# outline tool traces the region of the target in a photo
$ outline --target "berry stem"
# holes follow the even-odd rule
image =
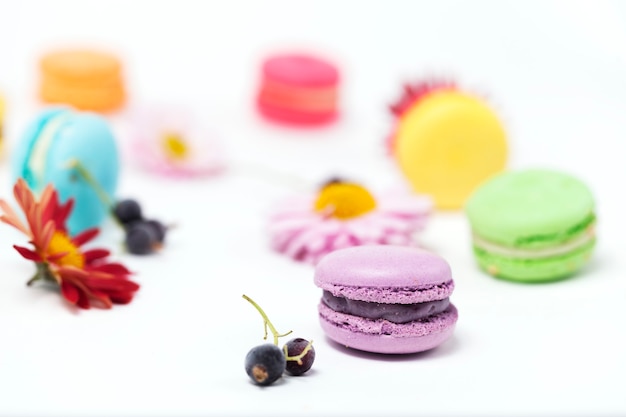
[[[98,182],[93,177],[89,171],[78,159],[74,158],[69,161],[67,165],[69,169],[74,169],[87,183],[94,191],[104,206],[105,205],[110,210],[113,205],[110,197]]]
[[[313,341],[311,340],[303,350],[301,353],[295,356],[289,356],[288,353],[288,348],[286,344],[283,348],[284,353],[286,361],[295,361],[299,364],[297,365],[302,365],[302,358],[312,349],[312,345]]]
[[[263,339],[266,340],[268,334],[267,330],[268,326],[273,336],[273,341],[275,345],[278,345],[278,338],[291,334],[292,332],[291,330],[283,334],[279,334],[278,332],[271,322],[268,317],[260,306],[248,296],[244,294],[242,297],[252,304],[261,315],[263,319],[264,323],[264,335]]]

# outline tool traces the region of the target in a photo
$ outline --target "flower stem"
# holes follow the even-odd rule
[[[273,341],[275,345],[278,345],[278,338],[288,335],[293,332],[291,330],[283,334],[279,334],[278,332],[271,322],[268,317],[260,306],[248,296],[244,294],[242,297],[252,304],[257,310],[261,315],[264,321],[264,329],[265,333],[264,336],[264,340],[267,339],[267,328],[269,328],[273,336]]]
[[[36,265],[37,271],[33,276],[25,285],[30,286],[35,282],[41,279],[49,281],[56,281],[55,277],[50,270],[48,264],[44,262],[37,262]]]
[[[81,176],[94,191],[101,202],[104,205],[110,210],[113,205],[112,199],[110,198],[108,194],[98,182],[91,174],[87,168],[77,159],[74,158],[69,161],[67,165],[69,169],[75,169],[77,173]]]

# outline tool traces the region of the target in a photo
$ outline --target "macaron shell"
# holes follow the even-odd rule
[[[494,254],[478,248],[474,247],[474,254],[480,267],[489,274],[499,278],[515,281],[532,283],[553,281],[567,278],[583,267],[589,261],[596,243],[594,238],[585,245],[562,255],[535,259],[517,258],[508,257]]]
[[[125,93],[120,82],[110,85],[85,85],[65,84],[54,80],[50,80],[41,84],[40,95],[43,101],[50,103],[57,103],[61,104],[66,103],[70,104],[75,108],[81,110],[106,111],[119,108],[125,102]]]
[[[121,71],[121,64],[113,55],[93,50],[85,49],[66,49],[51,52],[43,56],[40,62],[41,70],[45,73],[52,74],[58,77],[63,77],[69,79],[101,78],[114,77],[118,75]]]
[[[326,124],[332,122],[337,119],[338,115],[337,111],[315,112],[304,111],[296,109],[284,108],[274,106],[260,100],[257,103],[257,107],[260,113],[265,117],[271,120],[277,120],[289,124],[304,126]]]
[[[303,87],[322,87],[336,84],[339,79],[339,72],[336,66],[325,60],[311,55],[299,53],[293,53],[291,54],[277,55],[269,58],[264,62],[262,70],[263,76],[268,79],[282,83]]]
[[[88,228],[99,226],[108,214],[108,207],[102,202],[94,189],[72,169],[68,168],[68,163],[73,160],[78,160],[89,172],[107,194],[112,197],[116,190],[119,172],[119,162],[118,153],[114,137],[105,119],[95,114],[87,113],[75,113],[65,109],[55,109],[44,113],[28,127],[21,141],[17,146],[12,164],[15,178],[21,177],[25,179],[30,187],[38,193],[48,184],[53,184],[57,190],[61,201],[65,201],[69,198],[75,199],[74,208],[67,223],[70,234],[74,235]],[[29,174],[28,164],[33,147],[46,124],[57,116],[66,117],[55,133],[46,156],[45,168],[41,179]]]
[[[41,76],[39,90],[39,95],[42,101],[49,103],[67,104],[81,110],[89,110],[105,112],[115,110],[122,106],[126,97],[121,68],[121,63],[117,57],[108,53],[85,49],[70,49],[51,52],[43,56],[40,62]]]
[[[280,108],[286,108],[308,112],[324,112],[335,111],[337,100],[337,92],[334,87],[326,88],[322,87],[316,88],[301,88],[290,85],[273,82],[266,80],[259,92],[258,98],[259,102],[271,105]]]
[[[262,65],[261,76],[261,82],[256,99],[256,106],[261,115],[267,119],[273,121],[296,126],[307,126],[324,125],[332,122],[338,117],[338,96],[339,70],[334,64],[319,57],[302,53],[288,53],[271,56]]]
[[[36,183],[34,178],[29,174],[28,165],[29,158],[33,147],[40,133],[48,122],[55,117],[68,111],[68,108],[58,107],[54,107],[45,110],[38,114],[36,118],[31,121],[17,143],[11,154],[11,170],[13,179],[24,178],[30,187],[37,191],[41,191],[40,184]]]
[[[388,354],[408,354],[429,350],[438,346],[451,336],[458,318],[457,309],[452,305],[445,311],[426,320],[412,322],[404,324],[396,324],[383,320],[371,320],[336,312],[321,303],[318,308],[321,327],[329,338],[347,347],[369,352]]]
[[[575,234],[585,232],[585,228],[593,222],[594,198],[588,187],[579,180],[568,174],[546,169],[528,169],[503,173],[492,178],[479,187],[467,202],[466,211],[469,221],[475,233],[487,240],[509,246],[531,246],[552,245],[570,238]]]
[[[55,185],[62,200],[72,197],[75,201],[74,209],[68,220],[68,227],[71,234],[75,234],[88,228],[99,226],[108,214],[108,207],[102,202],[94,189],[83,179],[79,177],[71,170],[67,169],[67,162],[73,159],[80,161],[111,199],[117,187],[119,168],[119,159],[114,137],[105,120],[94,114],[83,114],[74,118],[59,132],[59,136],[55,138],[55,146],[51,147],[47,160],[47,168],[44,181]]]
[[[388,245],[365,245],[342,249],[330,253],[322,258],[315,268],[314,281],[317,286],[336,295],[351,299],[372,302],[409,304],[437,300],[449,297],[454,288],[451,271],[447,262],[439,256],[428,251],[412,247]]]
[[[400,120],[396,131],[395,148],[395,156],[402,171],[416,192],[427,194],[433,196],[437,209],[459,209],[478,185],[494,174],[503,170],[506,164],[508,149],[505,130],[493,111],[479,99],[461,92],[460,91],[437,91],[422,99],[413,107],[407,110]]]

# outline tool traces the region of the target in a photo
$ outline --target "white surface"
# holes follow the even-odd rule
[[[269,1],[189,2],[2,1],[0,9],[0,87],[9,97],[8,150],[34,113],[35,62],[42,49],[67,42],[110,47],[124,55],[133,101],[181,99],[193,104],[221,133],[234,169],[222,178],[191,182],[161,181],[127,167],[124,171],[119,195],[139,198],[149,215],[179,223],[161,254],[143,258],[116,252],[114,256],[132,267],[142,288],[132,304],[110,310],[70,311],[56,292],[24,285],[34,268],[10,247],[25,240],[3,224],[0,240],[0,416],[339,415],[520,415],[625,415],[626,279],[624,201],[626,138],[626,5],[614,1],[567,2]],[[493,279],[478,271],[470,253],[468,226],[461,213],[437,213],[420,239],[450,262],[457,286],[452,299],[461,314],[454,337],[434,351],[406,357],[384,357],[343,350],[325,339],[317,323],[316,306],[321,292],[312,283],[312,269],[269,252],[264,231],[266,211],[277,199],[297,190],[300,178],[312,185],[332,174],[346,174],[372,187],[398,186],[403,180],[382,153],[381,143],[391,123],[384,107],[395,97],[403,80],[439,72],[455,76],[462,85],[487,93],[505,122],[511,138],[511,167],[550,166],[577,174],[591,186],[598,200],[598,246],[590,265],[573,279],[548,285],[521,285]],[[258,60],[265,52],[291,46],[308,46],[334,57],[344,69],[343,120],[332,128],[307,133],[274,127],[259,121],[251,106]],[[262,341],[261,317],[241,296],[244,292],[261,304],[280,331],[294,329],[294,335],[314,339],[318,359],[308,377],[288,378],[264,390],[251,384],[242,367],[247,350]],[[122,235],[109,223],[98,243],[118,250]],[[6,156],[0,169],[0,196],[11,197]]]

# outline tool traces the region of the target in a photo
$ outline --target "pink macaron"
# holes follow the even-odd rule
[[[261,81],[257,96],[257,106],[261,114],[272,121],[302,126],[326,124],[335,120],[338,114],[338,88],[340,77],[338,68],[328,60],[313,55],[301,53],[289,53],[271,56],[263,62],[261,73]]]
[[[324,291],[318,309],[321,326],[329,338],[347,347],[364,351],[389,354],[403,354],[419,352],[435,348],[451,336],[458,318],[457,310],[449,299],[454,287],[450,266],[443,258],[426,250],[410,247],[386,245],[366,245],[337,250],[327,255],[315,266],[314,283]]]

